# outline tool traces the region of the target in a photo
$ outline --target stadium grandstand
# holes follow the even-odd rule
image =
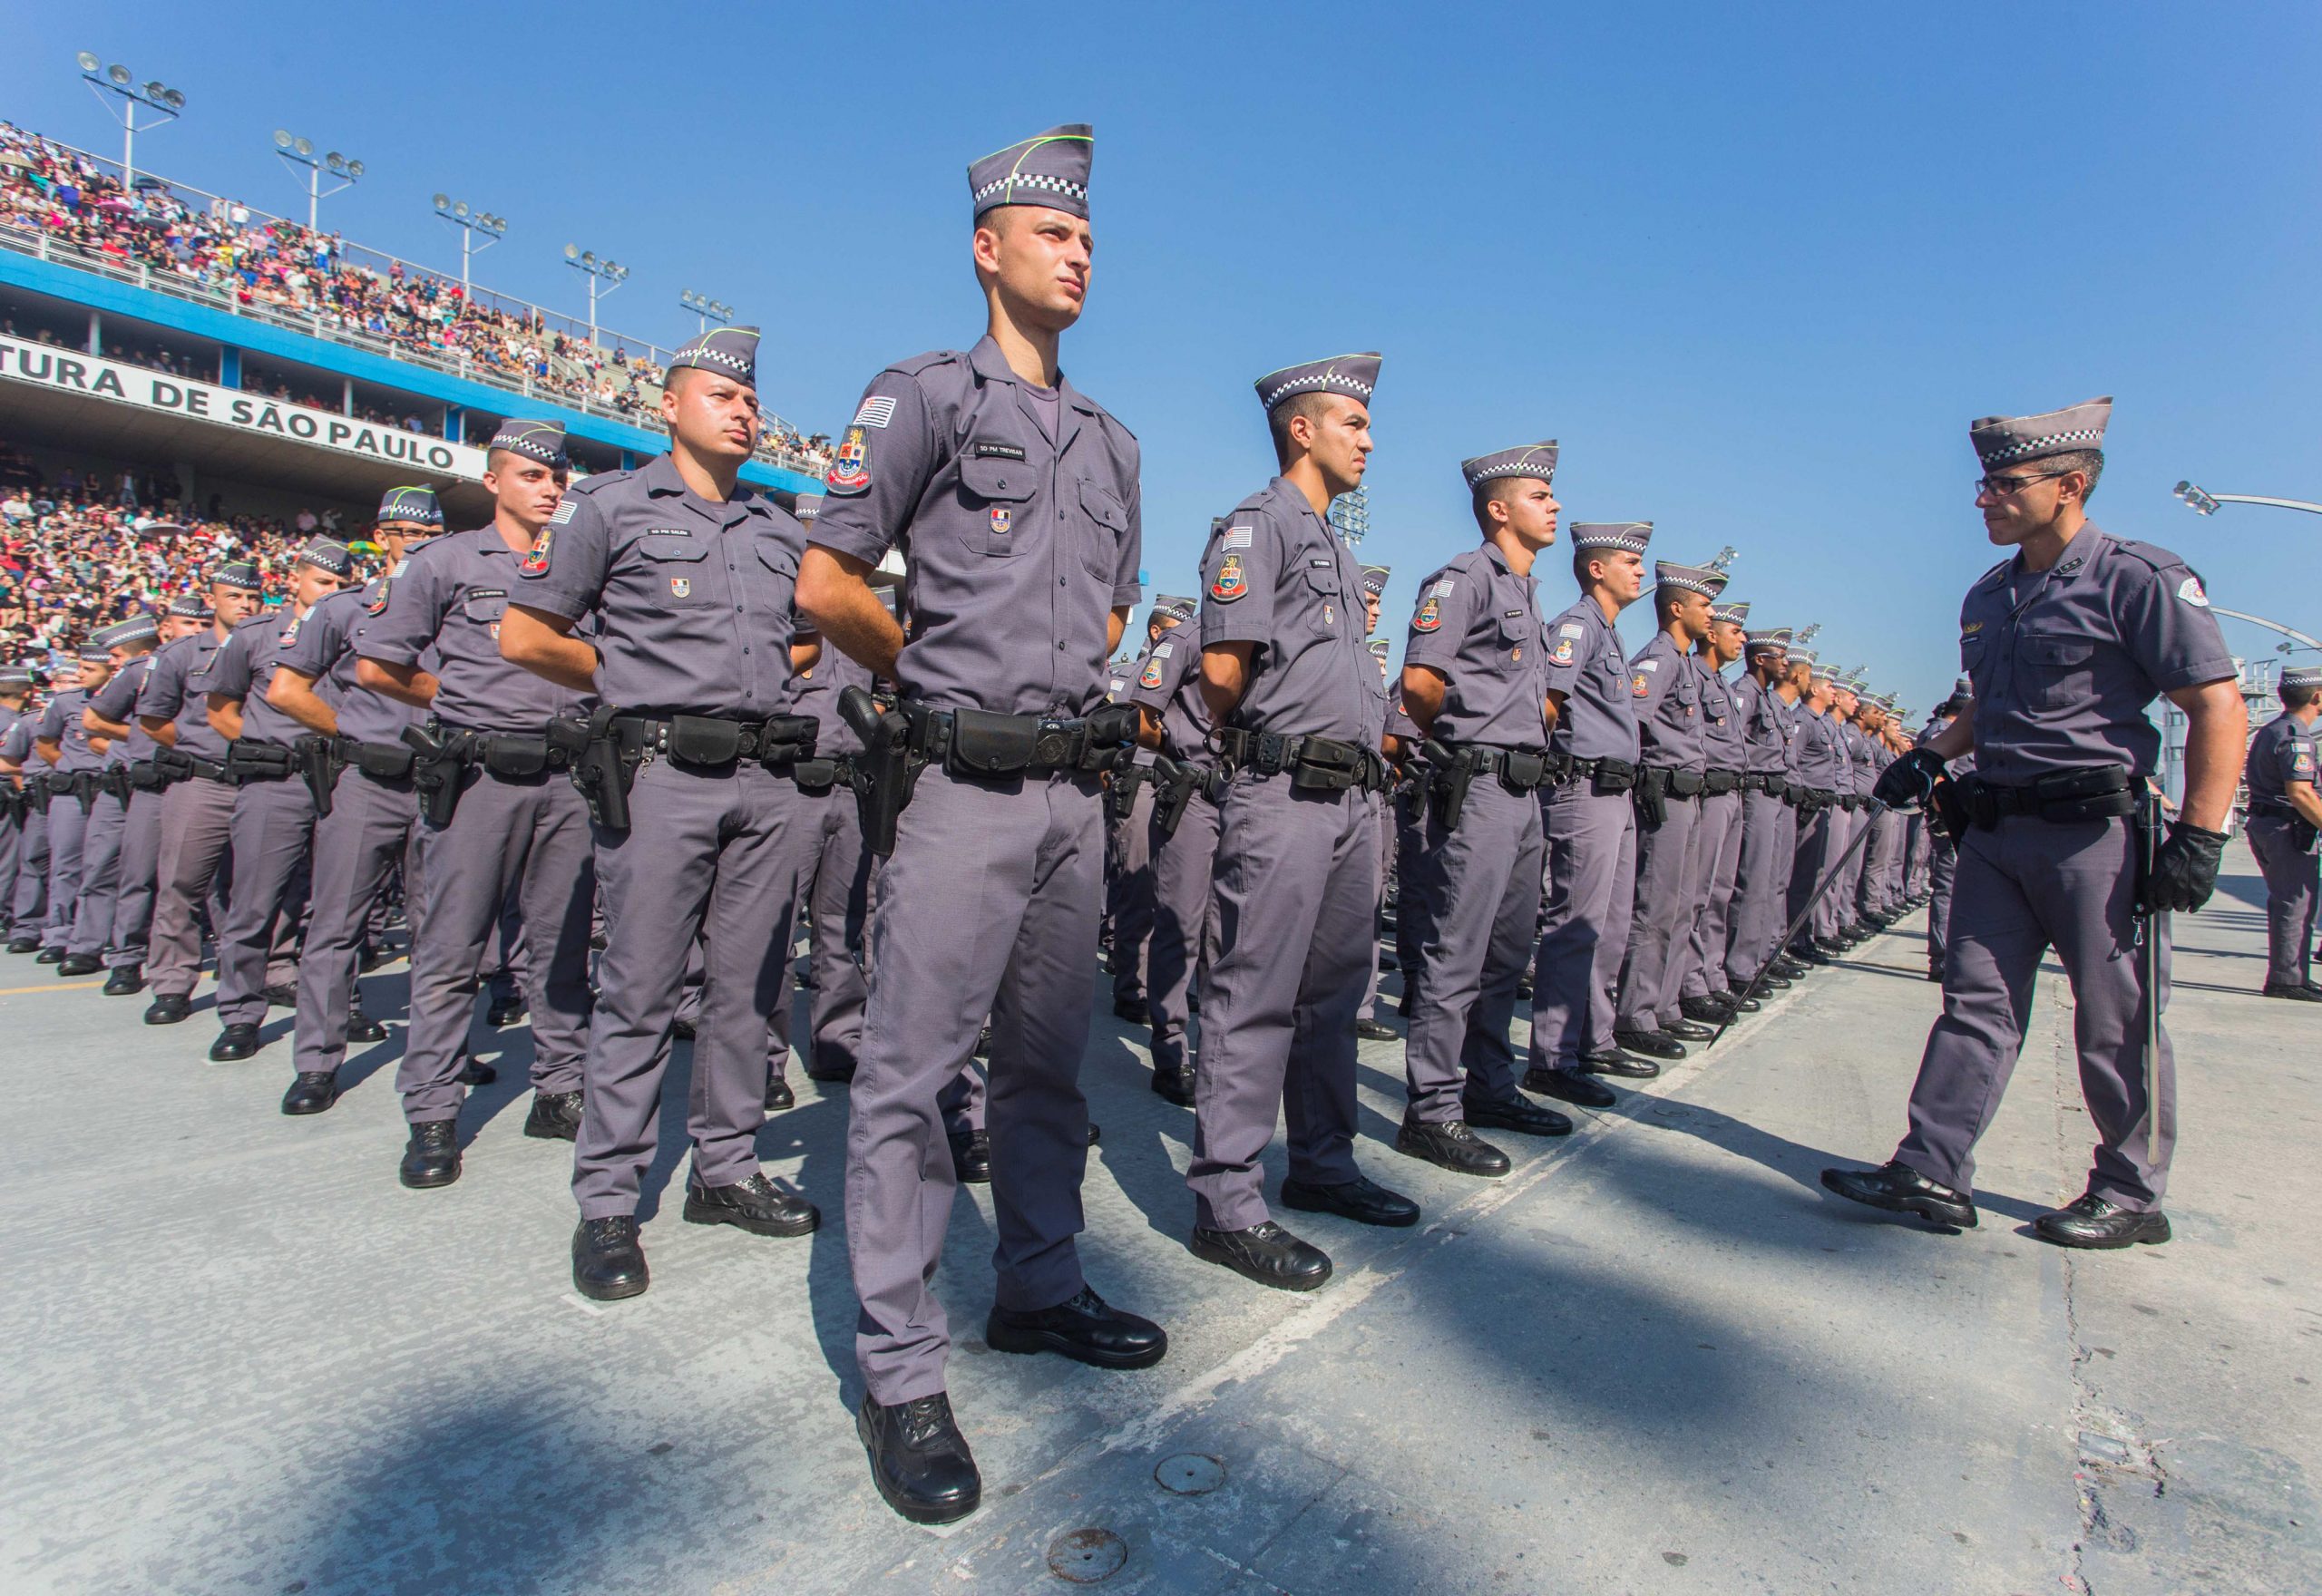
[[[222,557],[249,558],[287,578],[289,551],[319,529],[360,542],[382,490],[406,482],[434,485],[452,515],[483,512],[483,443],[509,414],[561,420],[579,474],[637,464],[660,452],[659,393],[668,349],[569,318],[140,169],[125,186],[119,163],[0,122],[0,657],[43,659],[122,614],[170,600]],[[769,411],[746,480],[782,499],[819,489],[830,460],[826,437],[804,433]]]

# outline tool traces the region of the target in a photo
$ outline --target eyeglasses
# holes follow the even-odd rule
[[[1974,480],[1975,491],[1979,496],[1987,493],[1998,496],[2011,495],[2037,482],[2049,480],[2071,473],[2063,472],[2044,472],[2013,475],[1982,475]]]

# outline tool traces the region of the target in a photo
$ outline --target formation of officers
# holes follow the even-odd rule
[[[1279,472],[1215,523],[1195,597],[1161,597],[1139,647],[1114,661],[1142,589],[1138,443],[1059,365],[1090,284],[1089,129],[1062,126],[972,164],[972,259],[989,319],[973,347],[899,360],[864,389],[822,494],[786,507],[738,482],[758,428],[754,330],[710,330],[674,358],[663,403],[669,451],[642,468],[571,481],[555,425],[511,420],[490,445],[488,524],[448,532],[433,492],[398,489],[379,508],[387,572],[356,589],[343,545],[312,542],[281,610],[259,614],[256,572],[224,565],[206,598],[103,633],[37,718],[21,717],[28,677],[0,675],[0,771],[27,772],[4,829],[17,949],[151,996],[150,1024],[187,1017],[205,920],[218,947],[218,1060],[250,1057],[268,1003],[296,1004],[289,1114],[329,1110],[348,1043],[383,1036],[356,995],[391,882],[400,880],[413,932],[400,1180],[421,1190],[458,1181],[475,998],[503,969],[494,1022],[529,1011],[534,1043],[528,1135],[573,1141],[574,1285],[601,1301],[649,1288],[636,1215],[676,1037],[692,1038],[684,1219],[779,1238],[815,1231],[818,1210],[760,1172],[754,1137],[785,1105],[795,916],[811,913],[809,1075],[851,1084],[844,1202],[865,1390],[857,1422],[877,1488],[900,1513],[932,1523],[974,1511],[981,1478],[946,1396],[951,1327],[932,1286],[959,1180],[990,1181],[997,1218],[990,1347],[1136,1369],[1166,1354],[1166,1331],[1098,1294],[1077,1250],[1091,1124],[1080,1083],[1100,939],[1108,940],[1116,1011],[1152,1028],[1153,1090],[1192,1112],[1190,1250],[1263,1286],[1312,1289],[1332,1265],[1276,1211],[1402,1227],[1420,1212],[1357,1160],[1357,1043],[1396,1033],[1373,1013],[1381,959],[1402,968],[1407,1104],[1395,1151],[1477,1178],[1511,1168],[1496,1138],[1564,1135],[1569,1105],[1595,1107],[1940,890],[1929,955],[1946,997],[1894,1162],[1826,1178],[1843,1195],[1953,1225],[1972,1224],[1971,1151],[2012,1066],[2041,949],[2055,945],[2073,982],[2097,1152],[2088,1195],[2041,1228],[2075,1246],[2156,1240],[2171,1134],[2171,1067],[2134,949],[2208,895],[2239,756],[2227,659],[2198,580],[2169,554],[2087,526],[2105,405],[1974,426],[1986,530],[2014,552],[1969,594],[1958,692],[1915,736],[1895,704],[1725,598],[1721,569],[1655,560],[1648,521],[1561,523],[1553,441],[1500,449],[1460,463],[1478,541],[1420,582],[1398,682],[1374,634],[1388,571],[1358,564],[1324,512],[1365,476],[1381,357],[1366,353],[1283,367],[1255,384]],[[2140,849],[2135,801],[2157,753],[2143,707],[2166,692],[2194,721],[2184,817]],[[2312,744],[2301,731],[2283,759],[2310,847]],[[1651,640],[1625,653],[1615,620],[1649,602]],[[1269,1199],[1261,1171],[1281,1118],[1289,1174]],[[1376,934],[1390,874],[1400,882],[1392,954]]]

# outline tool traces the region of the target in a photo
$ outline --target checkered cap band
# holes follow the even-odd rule
[[[1376,352],[1363,352],[1283,368],[1259,378],[1254,385],[1263,407],[1269,414],[1282,403],[1301,394],[1322,392],[1337,393],[1368,404],[1375,390],[1383,356]]]
[[[210,620],[215,613],[205,600],[194,594],[185,594],[172,600],[166,612],[172,618],[186,619]]]
[[[489,449],[508,451],[554,467],[568,464],[564,430],[558,423],[512,419],[503,421],[488,445]]]
[[[343,578],[352,574],[352,553],[345,544],[331,540],[317,538],[298,551],[297,558],[298,561]]]
[[[1061,125],[976,161],[967,169],[974,217],[1002,205],[1018,204],[1041,206],[1085,219],[1088,216],[1089,180],[1093,158],[1093,132],[1089,124]]]
[[[681,347],[669,362],[669,368],[690,367],[710,371],[731,378],[753,388],[756,387],[756,361],[761,337],[760,329],[753,326],[727,326],[708,329]]]
[[[1793,636],[1791,628],[1780,628],[1763,630],[1745,631],[1745,646],[1751,649],[1771,650],[1787,650]]]
[[[1802,663],[1811,666],[1817,663],[1816,654],[1810,648],[1793,646],[1786,650],[1788,662],[1792,665]],[[1821,671],[1817,674],[1828,675],[1827,671]]]
[[[408,522],[439,528],[444,524],[440,504],[434,491],[424,485],[393,487],[382,499],[376,517],[377,522]]]
[[[1154,613],[1173,617],[1182,621],[1190,621],[1195,618],[1198,608],[1198,600],[1191,597],[1162,594],[1156,596],[1154,606]]]
[[[151,614],[140,613],[97,632],[93,640],[107,647],[124,646],[158,637],[158,621]]]
[[[1575,523],[1569,530],[1570,543],[1575,550],[1605,549],[1621,550],[1642,554],[1646,551],[1653,533],[1653,523],[1645,521],[1623,523]]]
[[[1747,600],[1742,602],[1713,606],[1711,613],[1713,621],[1739,626],[1745,623],[1751,606]]]
[[[1366,565],[1361,568],[1361,583],[1364,592],[1372,597],[1381,596],[1389,581],[1391,568],[1381,565]]]
[[[81,663],[92,665],[104,665],[110,663],[109,648],[93,639],[81,646],[77,652],[76,657]]]
[[[1694,592],[1712,598],[1721,594],[1729,580],[1722,573],[1705,568],[1694,568],[1658,560],[1655,564],[1655,585]]]
[[[2113,400],[2106,395],[2044,414],[2015,418],[1991,415],[1970,423],[1971,443],[1985,469],[2059,453],[2101,449]]]
[[[234,561],[220,567],[210,579],[214,584],[252,592],[263,592],[263,582],[255,563],[248,561]]]
[[[34,679],[32,667],[24,665],[0,666],[0,686],[29,686]]]
[[[824,504],[824,494],[809,492],[797,494],[793,512],[794,517],[803,524],[810,524],[817,518]]]
[[[1471,491],[1490,481],[1510,478],[1530,478],[1551,482],[1559,454],[1559,443],[1552,440],[1530,445],[1504,450],[1461,462],[1463,478]]]
[[[2322,667],[2313,666],[2283,667],[2280,673],[2278,686],[2287,688],[2322,687]]]

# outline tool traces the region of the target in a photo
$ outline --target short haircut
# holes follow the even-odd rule
[[[1268,423],[1278,465],[1289,464],[1292,443],[1289,429],[1293,419],[1303,416],[1318,422],[1326,412],[1331,394],[1323,391],[1310,391],[1283,401],[1269,413]]]
[[[1675,614],[1683,601],[1687,590],[1672,587],[1656,587],[1654,593],[1654,613],[1656,619],[1664,622]]]
[[[1511,497],[1515,484],[1534,480],[1521,477],[1499,477],[1488,480],[1476,485],[1471,493],[1471,511],[1479,530],[1489,533],[1493,524],[1488,509],[1488,503]]]
[[[2286,686],[2278,688],[2278,696],[2285,707],[2293,711],[2302,709],[2322,699],[2322,686]]]
[[[2046,457],[2038,463],[2044,472],[2057,474],[2076,472],[2083,473],[2086,480],[2086,489],[2083,496],[2083,504],[2092,500],[2104,464],[2104,457],[2101,449],[2067,452]]]

